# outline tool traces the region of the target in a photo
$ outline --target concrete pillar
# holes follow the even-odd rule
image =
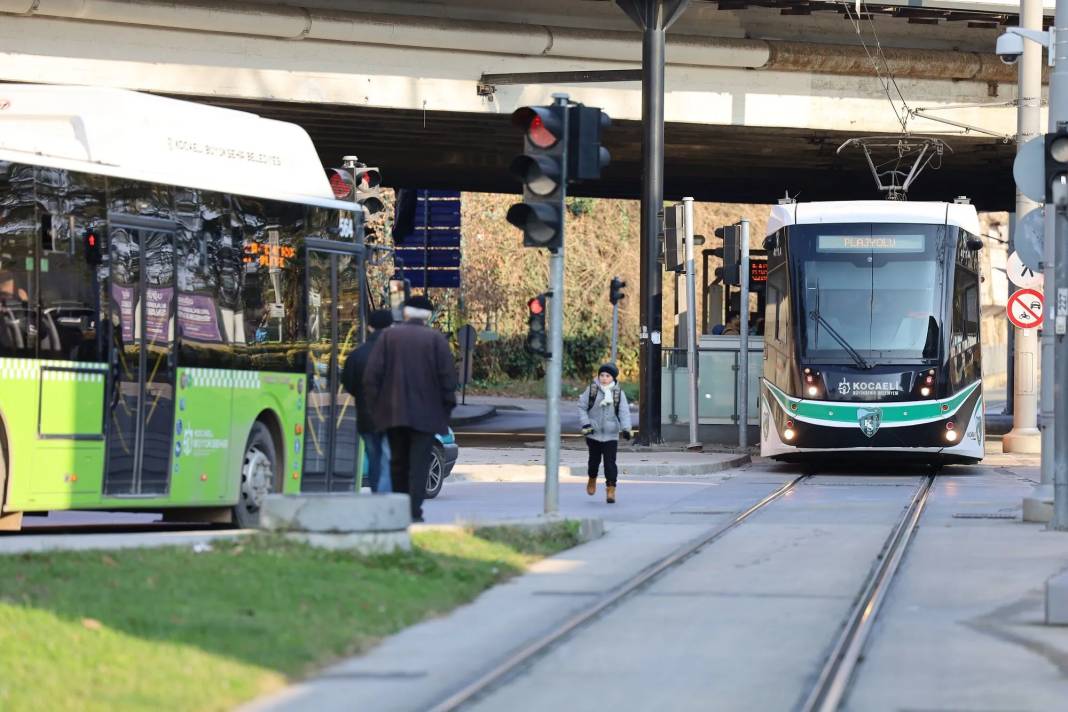
[[[1039,347],[1037,329],[1016,329],[1014,342],[1013,415],[1013,429],[1002,438],[1003,451],[1007,453],[1029,453],[1036,454],[1041,452],[1041,434],[1038,428],[1038,381]],[[1017,141],[1018,150],[1025,143],[1041,133],[1041,106],[1042,48],[1034,42],[1026,41],[1019,63]],[[1020,26],[1027,29],[1041,30],[1042,16],[1042,0],[1021,0]],[[1021,220],[1039,205],[1025,196],[1017,188],[1016,195],[1016,235]]]

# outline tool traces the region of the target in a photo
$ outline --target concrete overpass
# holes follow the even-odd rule
[[[514,107],[545,102],[553,91],[567,91],[577,100],[604,107],[617,121],[606,137],[614,161],[603,182],[584,188],[592,193],[636,198],[640,181],[640,89],[639,82],[508,84],[484,76],[525,72],[573,72],[638,68],[641,37],[614,3],[603,0],[543,0],[536,9],[500,0],[457,0],[447,3],[412,0],[348,2],[325,0],[187,4],[109,0],[0,0],[0,80],[110,85],[196,98],[298,122],[308,129],[328,165],[353,152],[382,167],[387,183],[507,192],[517,188],[505,169],[520,144],[507,119]],[[668,34],[666,198],[692,194],[704,200],[770,202],[787,190],[803,199],[873,197],[873,184],[859,155],[835,156],[836,147],[849,136],[900,133],[903,117],[910,132],[941,135],[956,152],[918,182],[913,197],[943,199],[966,193],[983,208],[1002,209],[1012,205],[1012,143],[1004,139],[1015,130],[1015,68],[1002,65],[992,52],[999,25],[1015,23],[1011,6],[965,0],[866,4],[858,17],[852,3],[799,0],[696,0]]]

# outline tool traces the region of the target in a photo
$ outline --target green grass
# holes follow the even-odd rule
[[[411,553],[366,557],[347,552],[325,551],[267,536],[214,544],[211,552],[195,553],[189,547],[107,552],[74,552],[0,557],[0,710],[223,710],[276,688],[342,656],[362,652],[383,637],[470,600],[486,588],[522,571],[532,561],[577,543],[577,524],[563,523],[547,534],[524,534],[508,529],[414,534]]]

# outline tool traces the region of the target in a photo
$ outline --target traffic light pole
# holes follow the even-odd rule
[[[549,266],[550,288],[549,311],[549,346],[550,356],[546,369],[546,385],[547,413],[545,433],[545,459],[546,473],[544,489],[544,514],[550,517],[559,513],[559,468],[561,441],[560,399],[562,382],[563,348],[564,281],[564,221],[560,223],[560,246],[550,251]],[[567,181],[567,143],[561,163],[560,190],[561,215]],[[554,103],[558,106],[568,106],[568,94],[553,94]],[[562,136],[568,136],[570,111],[563,111]]]
[[[696,282],[694,248],[694,213],[693,209],[694,199],[690,197],[683,197],[684,220],[686,287],[686,323],[687,359],[689,382],[689,439],[688,450],[702,450],[702,445],[699,439],[699,391],[699,370],[696,319]]]
[[[741,249],[739,311],[740,322],[740,345],[738,359],[738,384],[739,448],[748,448],[748,418],[749,366],[749,260],[750,222],[744,218],[740,221],[739,240]]]
[[[1058,530],[1068,530],[1068,426],[1068,363],[1068,251],[1068,245],[1063,244],[1065,239],[1066,205],[1057,206],[1054,221],[1054,234],[1045,237],[1054,241],[1056,262],[1054,284],[1046,283],[1047,308],[1055,308],[1054,319],[1054,387],[1055,391],[1054,422],[1058,427],[1054,427],[1054,510],[1050,528]],[[1049,123],[1052,130],[1068,120],[1068,0],[1057,0],[1054,25],[1056,29],[1054,46],[1049,49],[1054,53],[1054,67],[1050,77]]]
[[[618,328],[618,313],[619,311],[618,302],[613,302],[612,326],[611,337],[611,353],[610,360],[612,364],[617,364]]]

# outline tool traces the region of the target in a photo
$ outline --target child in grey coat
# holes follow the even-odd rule
[[[606,363],[600,367],[596,380],[579,397],[579,419],[589,452],[587,494],[593,496],[596,491],[596,482],[600,463],[603,458],[606,484],[606,501],[614,504],[618,473],[616,458],[619,438],[631,440],[631,417],[626,397],[617,381],[619,371],[614,364]]]

